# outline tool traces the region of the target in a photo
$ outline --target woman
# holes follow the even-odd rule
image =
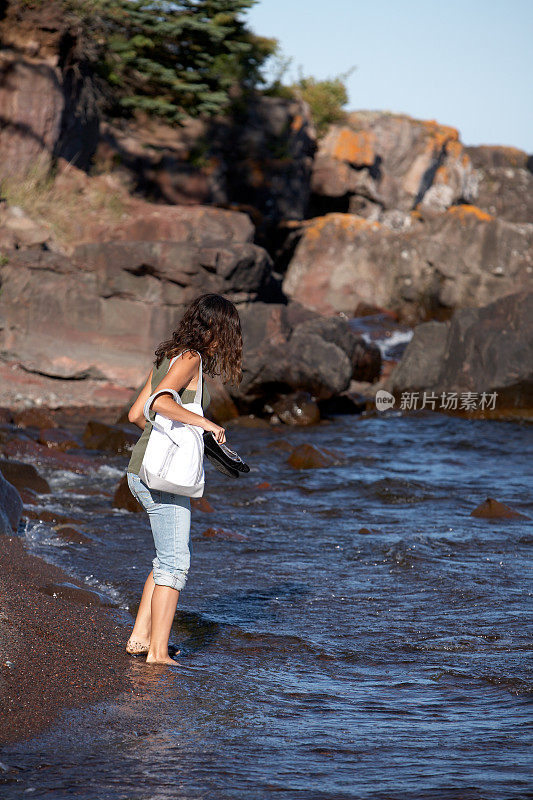
[[[242,337],[239,315],[233,303],[218,294],[203,294],[190,305],[172,336],[156,349],[153,369],[128,414],[129,419],[144,430],[133,449],[127,471],[129,489],[149,514],[156,552],[152,569],[146,580],[134,627],[125,649],[131,654],[147,653],[147,663],[178,664],[168,654],[168,642],[180,591],[185,585],[190,564],[190,497],[151,489],[138,476],[152,425],[144,419],[143,408],[146,401],[156,390],[173,389],[178,391],[184,403],[193,402],[199,376],[200,354],[204,372],[212,376],[221,375],[223,380],[238,385],[241,379]],[[219,443],[225,442],[225,429],[206,418],[181,407],[169,393],[158,396],[151,405],[149,415],[152,422],[157,412],[168,418],[201,427],[213,433]],[[202,394],[202,409],[206,409],[209,403],[208,389],[204,384]],[[169,366],[175,356],[180,356]]]

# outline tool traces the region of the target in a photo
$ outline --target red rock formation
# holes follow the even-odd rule
[[[313,220],[304,227],[283,282],[283,290],[289,298],[323,314],[340,312],[352,317],[360,303],[385,307],[397,313],[401,320],[413,324],[432,317],[448,318],[454,309],[484,304],[531,284],[533,269],[533,226],[515,224],[498,219],[472,205],[458,205],[423,222],[413,217],[407,229],[397,231],[350,214],[330,214]]]
[[[313,170],[312,187],[312,206],[320,212],[326,209],[328,197],[332,201],[337,200],[337,208],[331,201],[330,210],[351,211],[365,217],[382,221],[387,219],[386,210],[397,209],[406,213],[419,204],[428,213],[439,212],[461,199],[472,199],[476,192],[476,179],[470,160],[459,140],[458,130],[442,125],[433,120],[417,120],[405,115],[382,112],[358,111],[349,115],[347,124],[333,126],[320,143]],[[343,199],[344,207],[339,206],[339,199]]]

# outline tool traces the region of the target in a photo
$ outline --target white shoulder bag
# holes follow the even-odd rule
[[[139,476],[144,483],[152,489],[194,497],[203,496],[205,477],[203,462],[204,454],[203,428],[170,419],[156,412],[154,422],[149,418],[149,409],[154,399],[161,394],[169,392],[177,403],[186,409],[203,416],[203,410],[201,405],[203,378],[201,354],[198,383],[193,403],[184,404],[177,391],[168,389],[156,391],[146,401],[143,411],[145,418],[152,424],[152,428],[139,472]],[[169,369],[178,356],[170,361]]]

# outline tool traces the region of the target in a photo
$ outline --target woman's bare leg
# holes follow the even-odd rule
[[[147,663],[160,663],[177,664],[177,662],[168,655],[168,643],[172,624],[175,614],[180,592],[172,587],[160,585],[155,585],[152,595],[151,604],[151,635],[150,646],[147,656]]]
[[[126,648],[129,653],[143,653],[148,652],[151,638],[151,601],[155,585],[153,577],[153,571],[151,570],[145,582],[141,599],[134,626],[128,642]]]

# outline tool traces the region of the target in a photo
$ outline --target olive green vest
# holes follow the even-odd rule
[[[139,439],[133,448],[128,466],[127,467],[127,472],[132,472],[138,475],[142,462],[152,427],[152,423],[147,421]],[[158,385],[166,374],[169,368],[171,359],[165,356],[158,368],[154,368],[151,384],[151,394],[155,391]],[[194,401],[195,391],[188,389],[182,389],[178,392],[184,403],[189,403]],[[202,406],[204,413],[210,402],[210,395],[204,379],[203,381],[202,402]],[[149,417],[153,421],[156,413],[151,407],[149,413]]]

